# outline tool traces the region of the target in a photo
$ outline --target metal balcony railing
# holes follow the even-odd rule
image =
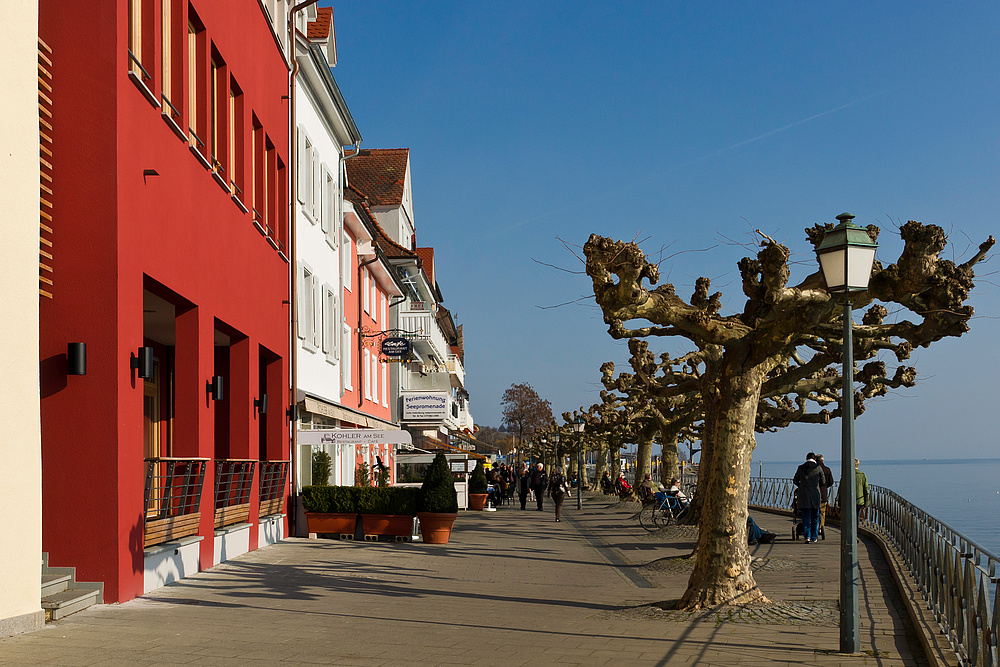
[[[263,517],[268,515],[282,513],[285,497],[285,487],[288,477],[289,461],[260,461],[259,502],[259,516]]]
[[[863,527],[878,533],[896,549],[923,596],[924,604],[932,613],[963,665],[994,667],[999,665],[997,639],[999,634],[1000,600],[997,584],[1000,580],[1000,558],[890,490],[870,484],[870,501]],[[790,510],[793,486],[790,479],[757,477],[750,480],[750,505]],[[839,482],[829,491],[831,499],[838,497]]]
[[[256,460],[229,459],[216,461],[215,486],[215,501],[214,524],[217,529],[233,524],[246,522],[249,518],[250,500],[250,495]]]
[[[199,533],[200,514],[199,507],[208,458],[176,458],[159,457],[145,459],[146,470],[144,496],[144,548]]]

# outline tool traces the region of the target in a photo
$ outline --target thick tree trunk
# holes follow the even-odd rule
[[[603,478],[603,473],[608,469],[607,464],[607,442],[602,437],[598,437],[596,445],[596,455],[595,476],[595,480],[599,480]]]
[[[646,474],[651,472],[651,468],[653,429],[643,429],[640,434],[639,440],[637,444],[637,451],[635,473],[633,484],[633,488],[637,489],[642,482]]]
[[[661,428],[661,457],[660,476],[661,482],[666,486],[672,477],[679,475],[679,459],[677,445],[677,434],[665,428]]]
[[[578,447],[583,449],[581,459],[583,463],[582,468],[579,472],[579,482],[582,486],[583,489],[588,489],[590,485],[588,480],[586,458],[587,450],[583,436],[580,436],[577,446]]]
[[[699,473],[698,493],[701,497],[699,537],[695,555],[695,565],[686,591],[678,604],[679,609],[697,609],[725,604],[768,601],[756,584],[751,570],[746,534],[747,508],[750,466],[755,420],[761,385],[765,374],[763,364],[746,369],[741,358],[735,361],[723,359],[721,371],[714,381],[707,377],[703,389],[705,412],[705,441]],[[710,449],[708,462],[704,454]]]

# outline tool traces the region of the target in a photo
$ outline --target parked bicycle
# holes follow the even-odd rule
[[[651,532],[682,520],[688,511],[688,504],[684,502],[676,495],[661,491],[654,494],[653,500],[645,504],[639,513],[639,520],[642,527]]]

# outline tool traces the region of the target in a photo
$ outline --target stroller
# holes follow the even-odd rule
[[[792,514],[792,527],[791,532],[793,541],[804,535],[804,525],[798,507],[798,500],[799,490],[796,488],[793,492],[791,508]],[[825,526],[821,524],[819,528],[819,537],[825,541]]]

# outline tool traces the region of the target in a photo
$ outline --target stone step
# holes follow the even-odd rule
[[[68,589],[41,598],[41,605],[45,612],[46,621],[58,620],[99,602],[101,591],[92,589]]]
[[[43,572],[41,579],[41,597],[45,597],[65,590],[68,588],[73,577],[69,574],[47,572]]]

